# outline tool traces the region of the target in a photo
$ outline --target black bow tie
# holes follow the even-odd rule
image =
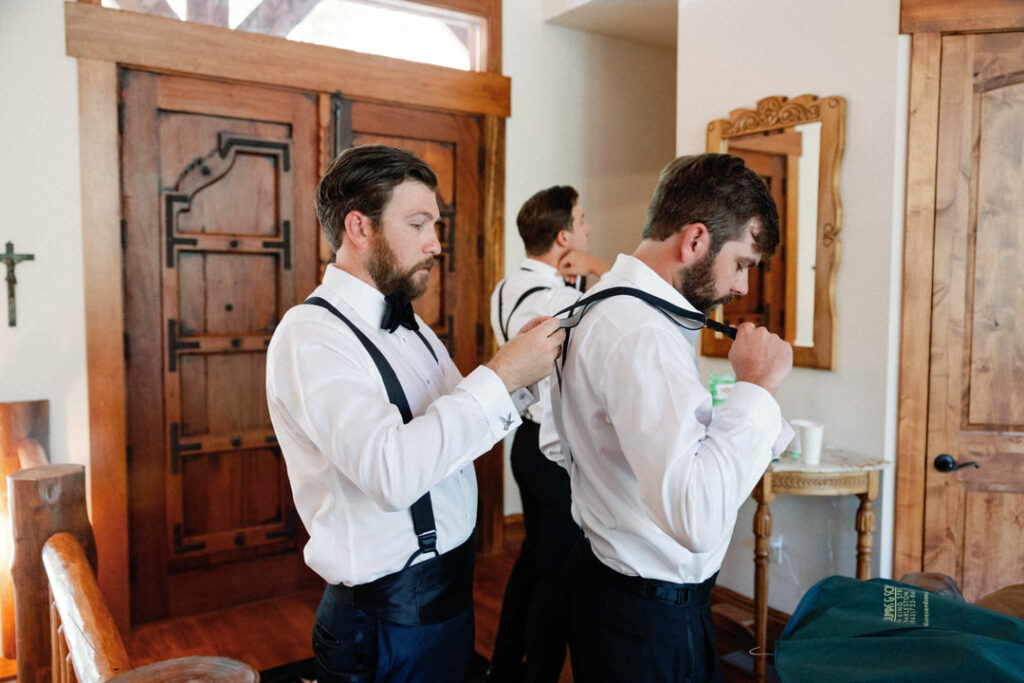
[[[385,299],[385,309],[381,324],[381,328],[392,334],[399,326],[412,330],[418,330],[419,326],[415,319],[412,304],[407,300],[399,297],[387,296]]]

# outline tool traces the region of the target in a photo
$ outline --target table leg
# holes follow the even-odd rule
[[[773,497],[769,477],[767,473],[754,489],[753,496],[757,503],[753,524],[753,531],[755,538],[755,583],[754,590],[755,612],[755,628],[757,643],[754,660],[754,669],[758,680],[763,680],[766,670],[768,594],[769,584],[769,546],[772,529],[772,521],[769,504]]]
[[[866,493],[857,495],[861,502],[858,508],[856,516],[856,529],[858,534],[856,578],[867,581],[871,576],[871,559],[873,543],[873,534],[876,528],[875,517],[871,500]]]
[[[873,537],[876,527],[876,521],[872,501],[877,497],[879,477],[877,471],[871,471],[869,475],[867,491],[858,495],[860,502],[856,516],[856,530],[858,534],[856,578],[867,581],[871,576],[871,558],[873,543]]]

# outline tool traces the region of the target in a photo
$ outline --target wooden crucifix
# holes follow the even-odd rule
[[[14,253],[13,243],[8,240],[4,254],[0,254],[0,259],[6,266],[6,276],[8,300],[8,325],[12,327],[16,325],[16,312],[15,289],[17,282],[15,275],[15,266],[22,261],[34,260],[34,255],[30,254],[18,254]]]

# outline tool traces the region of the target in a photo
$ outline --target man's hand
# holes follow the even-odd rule
[[[551,373],[554,360],[559,356],[566,333],[559,326],[558,319],[551,317],[537,317],[528,322],[517,334],[504,345],[486,365],[500,377],[510,393],[516,389],[533,384]]]
[[[573,249],[565,253],[560,259],[557,267],[560,274],[570,283],[574,283],[578,275],[594,274],[598,276],[602,275],[610,269],[608,265],[587,252]]]
[[[766,327],[756,327],[749,321],[738,326],[736,338],[731,347],[728,356],[737,380],[757,384],[773,394],[792,368],[792,346],[777,335],[769,332]]]

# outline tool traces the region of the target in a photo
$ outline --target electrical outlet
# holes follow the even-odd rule
[[[782,535],[774,536],[770,539],[769,548],[769,560],[770,564],[781,564],[782,560],[783,540]]]

